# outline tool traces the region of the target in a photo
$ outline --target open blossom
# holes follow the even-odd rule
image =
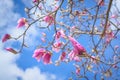
[[[46,52],[43,56],[43,63],[46,64],[50,64],[51,62],[51,55],[53,55],[49,52]]]
[[[49,15],[48,15],[44,17],[44,21],[50,25],[53,23],[54,23],[54,19],[53,16]]]
[[[8,34],[5,34],[2,39],[2,42],[4,42],[11,38],[12,37]]]
[[[20,28],[26,24],[27,22],[26,18],[20,18],[18,21],[17,29],[18,28]]]
[[[62,42],[58,41],[57,42],[53,44],[52,50],[56,52],[59,52],[61,48],[61,46],[64,44]]]
[[[78,51],[77,53],[75,49],[73,49],[68,55],[69,59],[72,60],[77,61],[75,62],[80,62],[82,60],[79,58]]]
[[[104,6],[104,0],[98,0],[98,5],[100,6]]]
[[[14,54],[17,54],[17,50],[16,52],[13,48],[6,48],[4,49]]]
[[[40,60],[46,52],[46,50],[42,48],[38,49],[37,48],[34,52],[33,56],[31,57],[35,57],[33,58],[37,59],[37,61],[41,61]]]
[[[81,45],[80,44],[79,42],[78,42],[73,38],[69,36],[69,40],[70,40],[74,48],[69,54],[68,57],[71,59],[69,60],[73,60],[80,61],[78,57],[75,56],[78,56],[83,55],[84,52],[86,52],[85,48]]]
[[[64,61],[66,56],[66,53],[64,52],[63,51],[59,58],[60,61]]]
[[[69,36],[69,40],[70,40],[74,48],[74,51],[77,52],[78,55],[82,55],[83,52],[86,52],[85,48],[78,42],[73,38]]]
[[[66,38],[66,36],[63,30],[62,29],[58,31],[57,32],[55,36],[56,41],[57,40],[61,38],[59,37]]]

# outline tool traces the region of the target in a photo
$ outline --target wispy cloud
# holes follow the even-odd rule
[[[13,11],[15,6],[14,5],[13,0],[0,0],[0,9],[1,7],[0,14],[0,20],[1,18],[0,23],[0,28],[4,28],[13,26],[13,24],[11,24],[16,22],[16,20],[21,16],[19,14]]]

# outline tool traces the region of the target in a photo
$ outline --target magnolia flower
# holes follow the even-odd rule
[[[51,62],[51,55],[53,55],[49,52],[45,53],[43,56],[43,60],[44,64],[50,64]]]
[[[59,31],[58,31],[55,36],[55,39],[58,40],[60,38],[61,34]]]
[[[15,54],[19,53],[12,48],[6,48],[4,49],[14,54]]]
[[[104,6],[104,0],[99,0],[98,3],[99,6]]]
[[[12,37],[8,34],[5,34],[2,39],[2,42],[4,42],[11,38]]]
[[[34,3],[39,2],[39,0],[33,0]]]
[[[69,60],[74,60],[74,57],[77,56],[74,50],[72,50],[68,55],[68,57],[71,59]]]
[[[85,48],[81,45],[80,44],[79,42],[78,42],[73,38],[69,36],[69,40],[70,40],[74,48],[70,53],[69,55],[68,53],[68,58],[69,56],[70,60],[80,61],[79,56],[83,55],[84,52],[86,52]]]
[[[63,51],[59,58],[60,61],[64,61],[66,56],[66,53],[64,52]]]
[[[56,41],[57,40],[61,38],[59,37],[66,38],[66,36],[63,30],[62,29],[58,31],[57,32],[55,36]]]
[[[74,50],[72,50],[78,54],[78,55],[82,55],[84,51],[85,52],[86,52],[85,48],[78,42],[73,38],[69,36],[69,40],[70,40],[74,48]]]
[[[34,52],[33,56],[31,57],[35,57],[33,58],[37,59],[38,63],[40,60],[46,52],[46,50],[42,48],[38,49],[37,48]]]
[[[44,21],[50,25],[53,23],[54,23],[54,19],[53,16],[49,15],[48,15],[44,17]]]
[[[21,28],[23,26],[27,23],[27,20],[24,18],[20,18],[18,21],[18,23],[17,28]]]
[[[59,42],[54,43],[52,49],[53,51],[58,52],[60,51],[61,47],[63,44],[64,43],[57,41]]]

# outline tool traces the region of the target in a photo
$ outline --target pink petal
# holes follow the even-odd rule
[[[12,48],[5,48],[6,50],[14,54],[15,54],[19,53]]]
[[[40,49],[36,49],[34,52],[33,56],[31,57],[35,57],[33,58],[37,59],[38,63],[39,62],[41,58],[42,58],[46,51],[45,49],[41,48]]]
[[[82,55],[83,52],[86,52],[85,48],[78,42],[73,38],[69,36],[69,40],[70,40],[74,48],[74,52],[75,52],[80,55]]]
[[[63,61],[65,59],[66,55],[65,51],[64,53],[63,51],[59,58],[60,61]]]
[[[20,28],[25,25],[27,21],[26,20],[25,18],[20,18],[18,21],[17,29],[18,28]]]
[[[8,34],[5,34],[2,39],[2,42],[4,42],[11,38],[12,37]]]
[[[44,17],[44,21],[50,25],[53,23],[54,23],[54,19],[53,16],[49,15],[48,15]]]
[[[51,54],[52,53],[48,52],[47,53],[43,55],[43,60],[44,64],[50,64],[51,62]]]
[[[58,52],[59,52],[63,43],[58,41],[59,42],[54,43],[52,49],[53,51]]]
[[[78,57],[80,56],[75,56],[74,59],[76,62],[80,62],[82,60]]]

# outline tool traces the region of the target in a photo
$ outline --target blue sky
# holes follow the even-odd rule
[[[75,68],[72,63],[65,64],[65,63],[60,64],[60,66],[50,65],[45,65],[41,62],[37,62],[34,58],[32,58],[33,53],[36,47],[34,46],[38,45],[38,41],[39,42],[36,37],[39,37],[39,35],[37,35],[41,33],[37,32],[40,30],[36,30],[36,27],[32,27],[28,32],[29,32],[27,40],[28,41],[27,44],[29,44],[29,48],[27,48],[23,49],[22,53],[17,55],[14,55],[4,50],[4,47],[9,46],[13,46],[17,49],[20,42],[21,41],[16,42],[16,44],[14,44],[12,40],[8,41],[4,44],[1,41],[0,44],[0,80],[68,80],[69,77],[74,77],[74,80],[76,80],[75,75],[72,75],[71,72],[72,70],[74,73],[75,69]],[[15,28],[17,24],[17,20],[22,17],[27,17],[24,11],[25,6],[30,6],[32,5],[31,0],[0,0],[0,9],[1,7],[0,14],[0,40],[5,33],[13,34],[11,35],[16,36],[23,32],[24,28],[23,28],[19,30]],[[80,40],[80,41],[83,45],[87,45],[84,41]],[[87,36],[85,36],[81,38],[84,40],[87,39]],[[88,5],[91,5],[95,3],[92,3]],[[88,76],[90,75],[88,72]],[[28,38],[31,37],[31,39]]]

